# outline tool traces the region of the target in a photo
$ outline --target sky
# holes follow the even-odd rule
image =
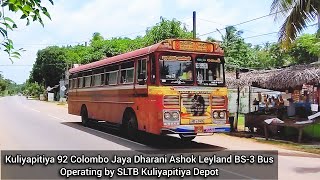
[[[13,40],[16,49],[23,48],[25,51],[20,59],[14,59],[13,64],[9,59],[7,54],[0,50],[0,73],[6,78],[10,79],[19,84],[25,82],[29,75],[36,58],[37,51],[51,45],[65,46],[70,45],[82,44],[89,41],[94,32],[100,32],[105,39],[119,36],[133,38],[140,35],[144,35],[147,28],[152,26],[159,22],[161,16],[167,19],[176,19],[184,23],[189,30],[192,30],[192,17],[193,11],[196,11],[197,23],[197,36],[203,40],[210,36],[220,41],[221,37],[220,32],[208,33],[223,28],[228,25],[234,25],[249,20],[269,14],[272,0],[243,0],[239,1],[231,0],[127,0],[92,0],[88,1],[82,0],[54,0],[54,6],[47,1],[43,1],[51,16],[51,20],[44,17],[44,27],[37,22],[32,23],[28,26],[25,26],[27,21],[18,19],[22,15],[9,12],[5,13],[17,22],[18,28],[12,32],[9,32],[9,38]],[[278,31],[283,19],[274,22],[274,16],[269,16],[251,22],[236,26],[237,30],[242,30],[246,42],[259,45],[269,42],[273,42],[277,41],[277,33],[263,36],[255,37],[254,36]],[[316,25],[307,29],[304,33],[312,33],[316,32]]]

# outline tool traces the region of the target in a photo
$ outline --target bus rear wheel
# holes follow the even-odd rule
[[[88,126],[89,122],[88,113],[87,109],[84,105],[81,109],[81,121],[83,126]]]
[[[195,139],[196,135],[197,134],[179,134],[180,137],[182,141],[190,142],[191,141],[194,139]]]
[[[131,112],[127,114],[125,118],[126,118],[125,121],[124,128],[126,136],[130,139],[137,139],[138,137],[139,130],[138,129],[138,124],[137,119],[134,113]]]

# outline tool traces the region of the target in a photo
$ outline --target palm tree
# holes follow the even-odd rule
[[[317,20],[318,18],[318,34],[320,34],[320,0],[273,0],[271,7],[271,14],[275,14],[275,21],[279,16],[279,15],[285,18],[285,20],[279,31],[279,41],[283,43],[284,47],[288,47],[291,43],[297,36],[302,31],[309,26],[309,24]]]

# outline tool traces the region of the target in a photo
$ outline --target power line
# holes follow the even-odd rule
[[[224,26],[228,26],[226,24],[222,24],[217,22],[205,19],[200,18],[199,20],[200,20],[212,23],[219,24]],[[250,32],[257,33],[257,32],[251,30],[245,29],[240,29],[242,30]]]
[[[229,26],[237,26],[247,23],[258,20],[263,18],[268,17],[281,12],[286,11],[290,9],[291,9],[293,8],[289,8],[281,11],[278,11],[274,13],[269,14],[255,18],[242,22],[232,25]],[[217,32],[220,30],[223,30],[227,27],[223,28],[222,28],[218,30],[217,28],[217,30],[202,34],[203,35],[198,35],[201,36],[207,35],[212,33]]]
[[[16,43],[13,45],[28,46],[52,46],[63,45],[78,44],[84,43],[88,41],[79,41],[77,42],[61,43],[46,43],[40,44],[42,43],[36,44],[26,44]]]
[[[16,64],[3,64],[5,65],[0,65],[0,67],[22,67],[29,66],[33,66],[33,64],[18,65]],[[71,63],[51,63],[47,64],[43,64],[43,66],[51,66],[58,65],[62,65],[73,64]]]
[[[242,39],[248,39],[257,37],[269,35],[279,33],[277,32],[272,32],[268,33],[262,34],[246,37]]]

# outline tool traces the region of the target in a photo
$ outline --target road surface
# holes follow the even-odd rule
[[[59,106],[54,103],[42,102],[34,100],[27,100],[24,96],[0,97],[0,149],[3,150],[138,150],[171,149],[193,149],[196,151],[200,149],[209,149],[215,151],[226,150],[279,150],[279,179],[304,179],[308,180],[320,178],[320,156],[281,149],[274,146],[255,142],[248,139],[226,136],[228,135],[218,135],[198,137],[191,143],[184,143],[175,137],[164,137],[152,136],[138,142],[129,140],[121,136],[118,131],[95,125],[88,127],[83,127],[80,122],[80,117],[67,114],[66,106]]]

